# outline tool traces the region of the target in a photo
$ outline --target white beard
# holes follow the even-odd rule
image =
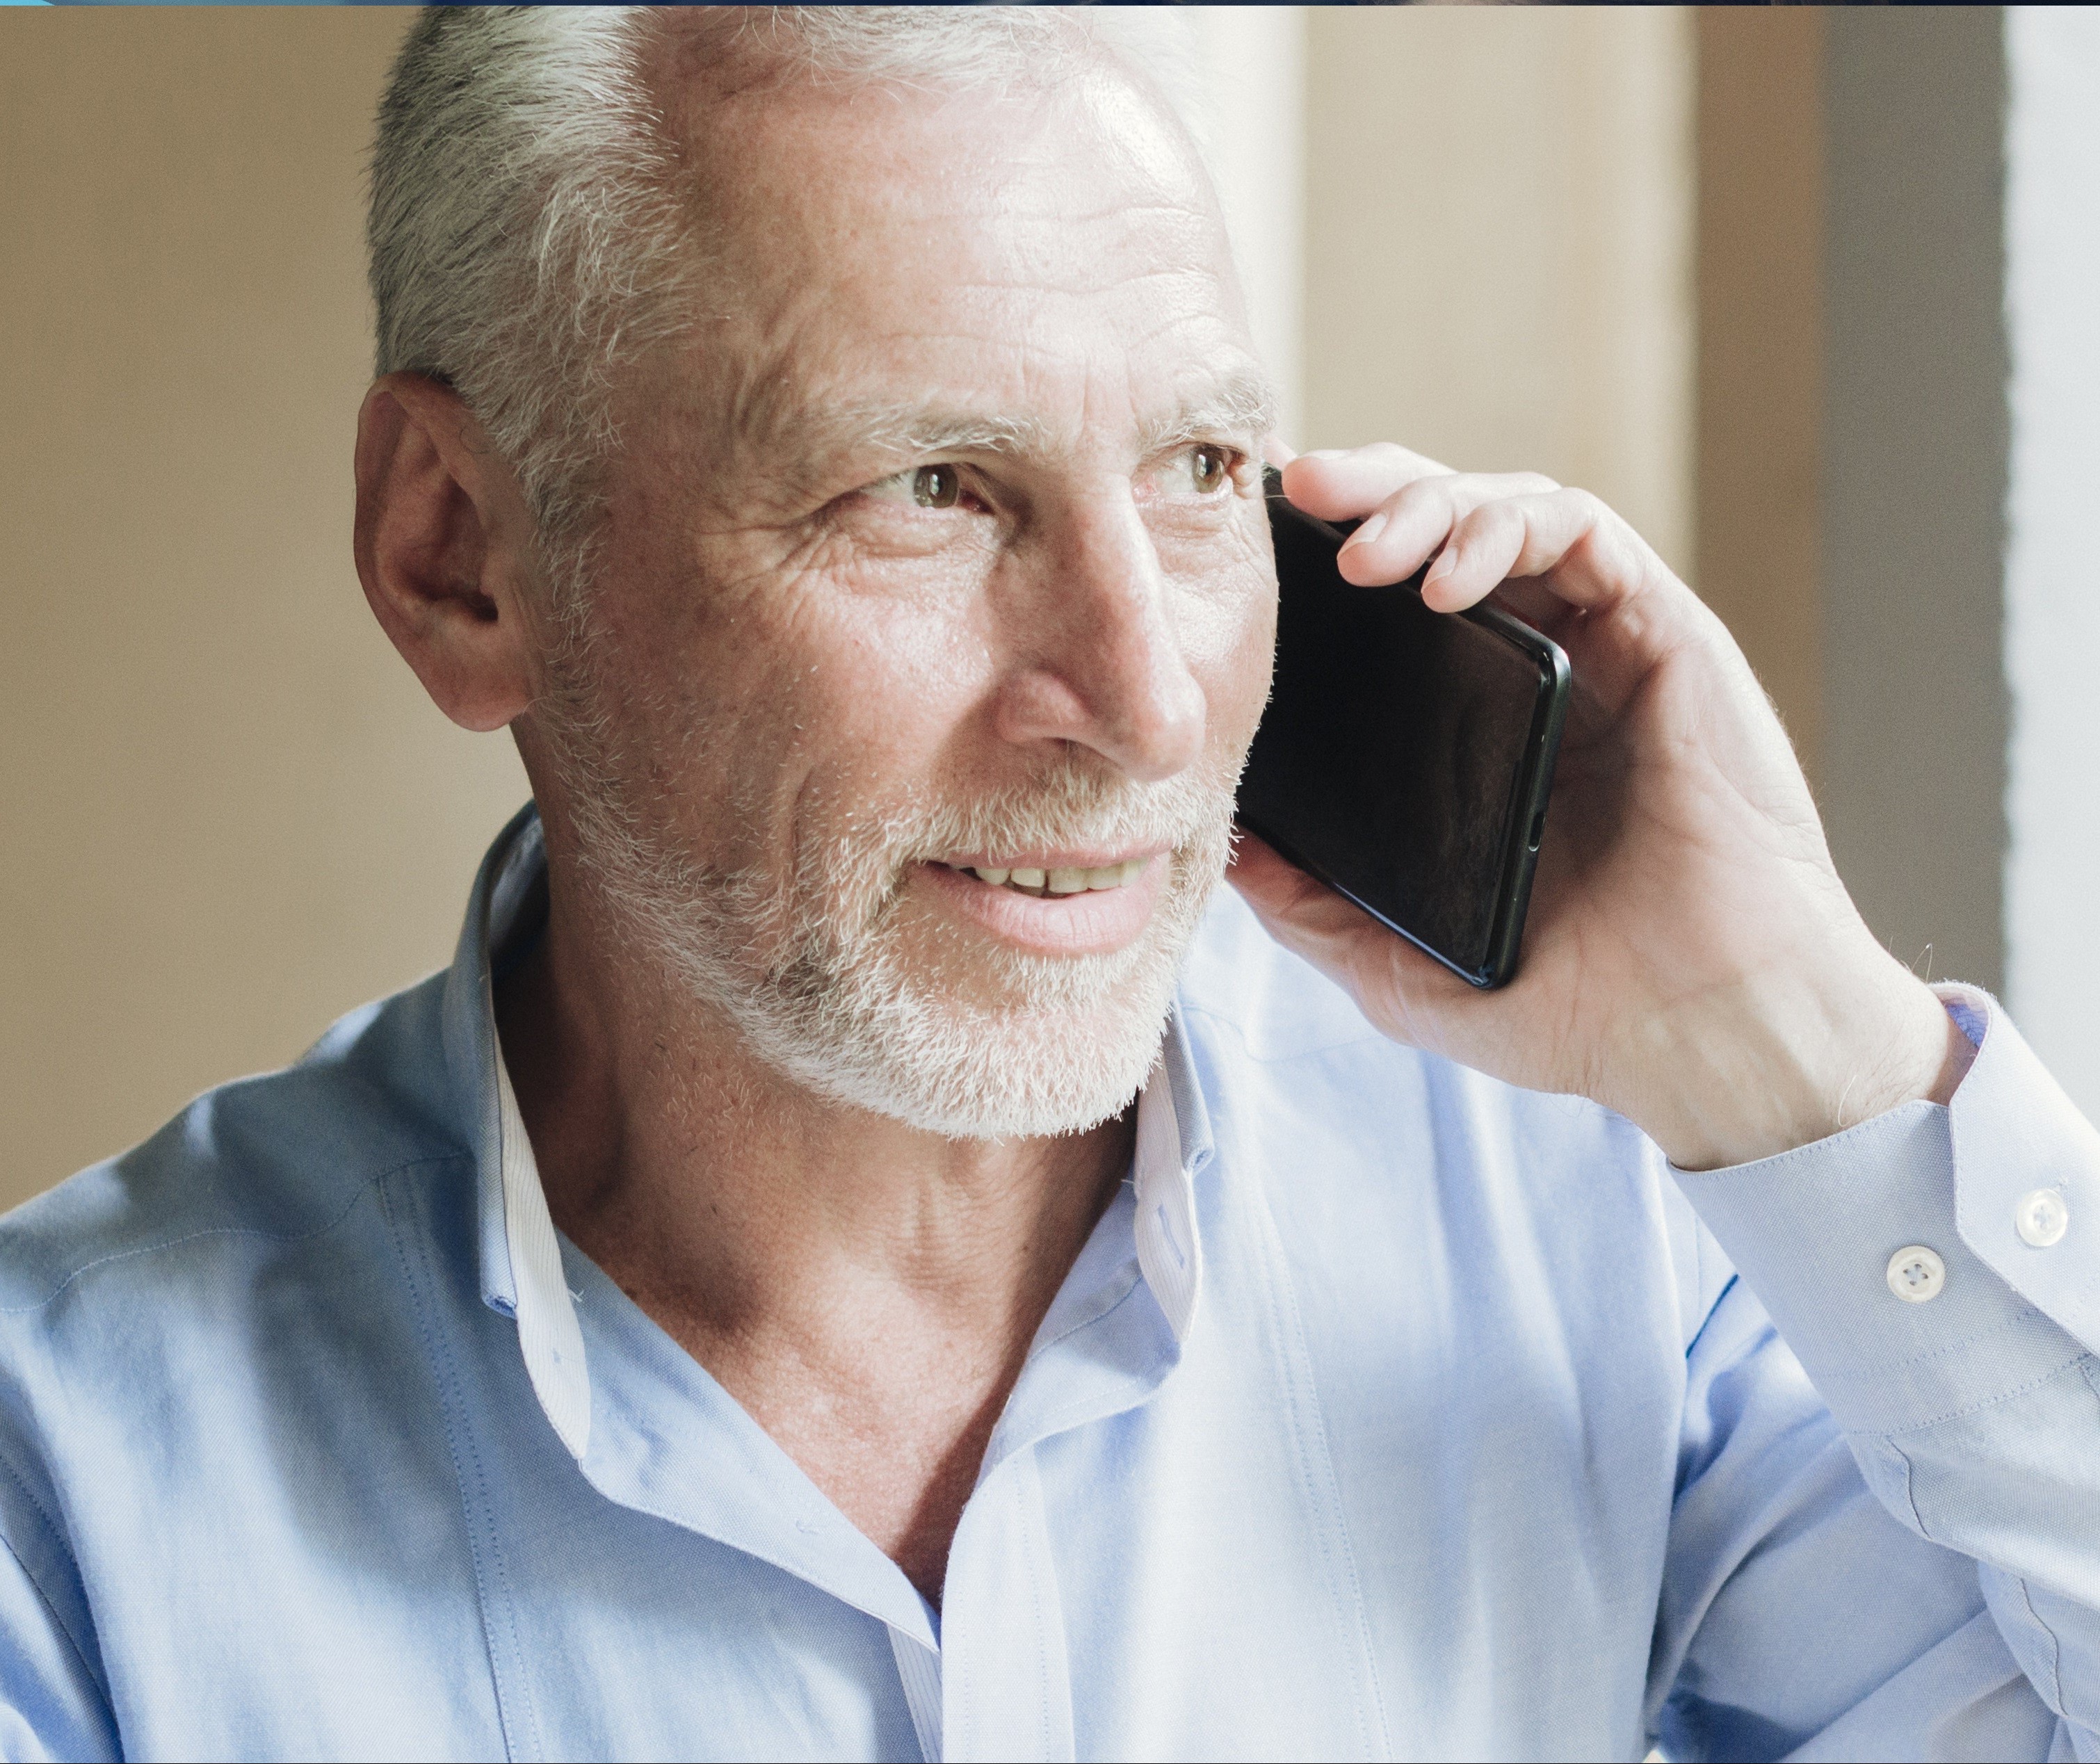
[[[626,942],[693,999],[727,1017],[761,1061],[818,1095],[953,1139],[991,1140],[1074,1134],[1118,1115],[1133,1100],[1156,1060],[1181,959],[1224,870],[1229,849],[1234,778],[1185,774],[1154,787],[1069,760],[1039,782],[965,809],[916,801],[880,816],[849,816],[818,845],[797,852],[793,876],[702,868],[677,846],[663,816],[637,800],[607,752],[608,719],[598,707],[550,727],[584,871]],[[1163,846],[1167,870],[1153,916],[1133,944],[1110,954],[1052,957],[999,947],[983,933],[958,932],[949,950],[907,952],[896,913],[907,867],[956,854],[1078,847],[1111,851]]]

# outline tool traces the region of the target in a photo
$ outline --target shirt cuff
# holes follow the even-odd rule
[[[1935,989],[1979,1052],[1948,1106],[1915,1101],[1820,1142],[1748,1165],[1701,1172],[1673,1171],[1681,1188],[1778,1326],[1842,1427],[1854,1431],[1892,1432],[1926,1425],[2027,1388],[2100,1347],[2100,1141],[1988,994],[1966,988]],[[1890,1282],[1891,1259],[1917,1246],[1933,1251],[1945,1271],[1936,1294],[1920,1303],[1898,1297]],[[2059,1208],[2068,1221],[2053,1242],[2037,1246],[2022,1236],[2049,1237]]]

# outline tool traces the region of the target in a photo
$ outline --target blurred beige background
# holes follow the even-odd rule
[[[368,376],[368,320],[360,249],[361,164],[375,92],[405,18],[391,10],[227,10],[12,13],[0,20],[0,1202],[11,1202],[143,1135],[201,1087],[293,1058],[335,1016],[443,962],[479,850],[526,792],[507,739],[461,734],[431,708],[367,612],[348,555],[353,417]]]
[[[294,1057],[337,1014],[443,963],[482,847],[526,792],[506,739],[462,734],[432,710],[366,613],[348,557],[352,421],[367,375],[368,320],[360,246],[361,161],[377,90],[406,14],[346,9],[0,13],[0,811],[7,830],[0,907],[0,1202],[13,1202],[143,1135],[203,1087]],[[1216,29],[1223,124],[1252,173],[1251,271],[1305,446],[1394,437],[1466,466],[1538,466],[1596,489],[1634,518],[1681,569],[1711,576],[1799,732],[1814,742],[1816,629],[1813,549],[1731,584],[1729,520],[1775,510],[1814,534],[1813,374],[1789,431],[1786,350],[1815,346],[1815,305],[1760,300],[1725,329],[1779,324],[1749,372],[1786,470],[1707,502],[1694,478],[1740,428],[1711,439],[1701,419],[1701,219],[1730,193],[1785,231],[1814,209],[1813,165],[1772,165],[1768,112],[1702,95],[1701,26],[1674,9],[1363,9]],[[1748,56],[1794,54],[1813,94],[1812,19],[1764,12],[1749,28]],[[1273,101],[1278,68],[1291,69],[1291,101]],[[1740,60],[1707,70],[1717,93]]]
[[[1309,8],[1304,410],[1312,444],[1343,446],[1394,439],[1464,470],[1540,470],[1605,494],[1681,570],[1689,570],[1692,536],[1694,29],[1691,14],[1672,8]]]

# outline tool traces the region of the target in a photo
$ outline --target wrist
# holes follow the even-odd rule
[[[1679,1169],[1710,1170],[1751,1162],[1814,1143],[1915,1100],[1949,1100],[1972,1050],[1932,990],[1876,946],[1868,960],[1755,977],[1721,996],[1710,996],[1664,1029],[1671,1051],[1656,1066],[1674,1078],[1649,1099],[1653,1122],[1635,1117]]]

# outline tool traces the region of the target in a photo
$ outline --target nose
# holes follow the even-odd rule
[[[1065,740],[1090,748],[1139,782],[1158,782],[1189,767],[1202,752],[1207,708],[1204,690],[1192,672],[1174,618],[1171,585],[1127,485],[1045,514],[1026,562],[1027,581],[1009,602],[1006,648],[1018,662],[1002,686],[997,707],[997,733],[1011,743]]]

